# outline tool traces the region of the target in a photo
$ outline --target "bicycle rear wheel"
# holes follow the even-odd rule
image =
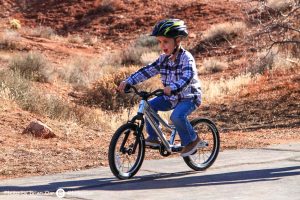
[[[204,170],[211,166],[215,161],[218,155],[220,146],[220,141],[219,134],[217,128],[213,122],[211,120],[203,118],[197,118],[193,120],[190,122],[201,141],[197,149],[197,152],[192,155],[183,158],[185,162],[188,166],[194,170],[199,171]]]
[[[122,179],[128,179],[135,175],[138,171],[143,163],[145,152],[145,142],[142,133],[139,137],[137,134],[137,125],[128,123],[123,125],[116,131],[111,140],[108,153],[109,165],[112,172],[117,178]]]

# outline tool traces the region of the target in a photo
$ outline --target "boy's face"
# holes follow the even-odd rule
[[[168,55],[172,54],[175,47],[176,46],[174,38],[169,38],[162,36],[157,36],[157,39],[159,43],[161,49],[164,53]],[[177,39],[179,39],[178,37]]]

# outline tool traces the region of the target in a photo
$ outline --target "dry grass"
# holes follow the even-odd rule
[[[42,54],[35,52],[30,52],[23,55],[17,55],[11,59],[9,66],[10,69],[17,73],[18,73],[25,78],[30,80],[42,82],[46,82],[47,80],[47,72],[50,68],[48,62]]]
[[[77,35],[70,35],[72,34],[68,35],[67,40],[69,43],[78,44],[83,44],[83,39],[80,35],[76,34]]]
[[[129,46],[126,51],[124,51],[122,58],[122,64],[127,65],[138,64],[136,65],[142,64],[141,59],[142,55],[146,53],[155,52],[160,52],[157,41],[155,37],[146,36],[142,35],[132,44],[130,45]]]
[[[97,44],[98,40],[98,38],[99,37],[88,34],[85,34],[83,37],[83,43],[88,45],[93,46],[96,44]]]
[[[141,56],[140,61],[142,65],[146,65],[155,61],[159,56],[158,52],[145,52],[147,53],[143,53]]]
[[[266,6],[269,8],[270,8],[277,11],[284,11],[291,7],[292,7],[295,2],[294,0],[267,0]]]
[[[277,70],[279,69],[284,70],[292,68],[296,66],[299,66],[299,60],[298,58],[293,56],[289,51],[286,53],[281,52],[277,49],[274,49],[274,50],[262,52],[258,53],[257,57],[254,61],[249,63],[249,67],[248,70],[251,74],[255,75],[256,74],[262,74],[266,72],[274,69]]]
[[[97,9],[105,12],[111,12],[124,8],[124,3],[122,1],[118,0],[102,0],[102,1],[99,8]]]
[[[203,61],[204,71],[211,73],[214,73],[221,72],[226,69],[228,68],[228,64],[224,62],[222,62],[213,58],[209,58],[211,59],[206,59]]]
[[[62,69],[58,70],[59,77],[75,86],[79,86],[88,87],[90,83],[98,79],[102,74],[102,69],[99,64],[97,59],[93,59],[82,57],[75,57],[77,58],[72,58],[66,63]]]
[[[57,35],[54,30],[50,27],[40,26],[38,26],[34,28],[22,28],[22,30],[21,30],[24,34],[28,34],[28,35],[36,37],[40,37],[49,39],[53,39],[57,37]]]
[[[212,26],[203,33],[203,35],[202,40],[206,42],[218,43],[219,42],[225,40],[229,41],[230,40],[235,37],[244,33],[247,27],[246,27],[245,23],[241,22],[237,22],[229,23],[231,22],[227,22],[225,23],[217,24]]]
[[[73,113],[70,105],[64,100],[54,95],[50,94],[46,94],[41,90],[33,86],[30,81],[26,79],[17,72],[9,71],[1,71],[0,78],[1,76],[1,83],[0,92],[1,98],[8,99],[16,101],[21,108],[28,111],[46,116],[47,116],[53,119],[68,119],[72,118]]]
[[[253,77],[252,77],[250,73],[248,74],[243,74],[238,76],[234,78],[226,79],[221,79],[217,81],[213,81],[209,80],[207,81],[203,81],[203,90],[204,88],[203,95],[203,100],[207,103],[211,103],[215,102],[222,101],[222,99],[229,96],[233,96],[237,94],[238,94],[241,89],[257,79],[258,77],[259,76]]]
[[[103,52],[103,53],[99,59],[99,65],[103,67],[107,66],[120,67],[122,64],[122,52],[120,51],[114,51],[112,52]]]
[[[103,67],[107,66],[120,67],[123,65],[144,65],[148,64],[157,58],[158,58],[158,52],[160,51],[156,39],[153,37],[147,36],[143,36],[143,35],[138,38],[124,50],[121,50],[109,52],[104,52],[98,60],[99,65]]]
[[[36,87],[29,81],[16,73],[12,71],[0,71],[0,99],[18,103],[18,106],[24,110],[43,116],[47,117],[51,119],[59,120],[71,122],[89,126],[93,128],[99,128],[99,126],[104,130],[113,130],[125,120],[125,114],[121,113],[117,113],[107,112],[100,109],[81,106],[75,105],[67,100],[60,97],[54,94],[47,92]],[[112,121],[106,119],[108,119],[115,119]]]
[[[125,80],[129,75],[137,70],[137,68],[135,67],[125,67],[123,68],[118,68],[120,69],[115,68],[115,71],[112,73],[102,77],[98,80],[94,82],[92,88],[87,91],[86,95],[82,100],[84,104],[89,105],[96,105],[106,110],[118,110],[122,108],[124,106],[128,106],[131,104],[130,103],[128,95],[121,94],[117,91],[117,87],[121,81]]]
[[[18,41],[20,38],[19,34],[15,31],[9,30],[5,30],[5,31],[0,33],[0,49],[8,50],[12,50],[17,48],[18,46]]]

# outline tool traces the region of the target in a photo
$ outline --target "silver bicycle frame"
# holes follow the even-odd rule
[[[141,100],[140,104],[139,105],[138,113],[144,114],[147,120],[158,136],[168,152],[172,152],[172,149],[173,145],[171,145],[174,141],[176,132],[175,127],[175,126],[170,125],[165,121],[150,107],[149,103],[145,100]],[[169,130],[172,131],[170,142],[170,144],[166,138],[165,134],[162,132],[155,120],[155,119],[159,121],[161,125],[165,127]]]

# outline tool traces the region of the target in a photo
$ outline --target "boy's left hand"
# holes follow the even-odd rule
[[[164,88],[164,94],[166,94],[168,96],[172,95],[171,94],[171,88],[168,86]]]

